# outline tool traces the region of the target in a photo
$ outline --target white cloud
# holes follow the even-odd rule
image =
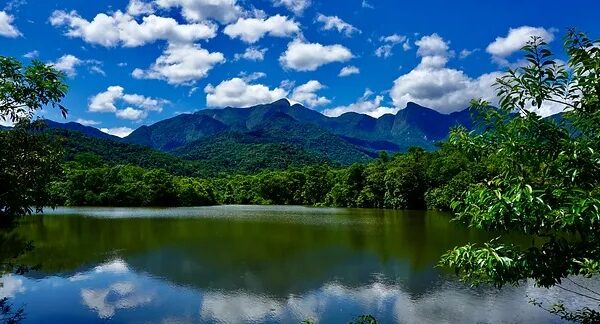
[[[239,75],[242,79],[249,83],[250,82],[266,77],[266,73],[262,72],[255,72],[248,74],[246,72],[242,71]]]
[[[374,6],[365,0],[362,0],[361,7],[362,5],[362,8],[370,9],[374,9]]]
[[[447,42],[441,37],[435,33],[433,35],[425,36],[415,42],[415,45],[418,47],[417,54],[422,57],[435,56],[449,56],[449,47]]]
[[[263,61],[264,59],[265,54],[268,49],[266,48],[253,47],[251,46],[246,49],[244,53],[236,53],[234,56],[234,60],[247,59],[245,60],[256,61]]]
[[[127,13],[133,16],[135,16],[154,13],[154,8],[153,3],[149,2],[145,2],[142,0],[130,0],[128,5],[127,8]]]
[[[127,136],[133,132],[133,129],[128,127],[114,127],[112,128],[100,128],[101,131],[108,134],[122,138]]]
[[[332,101],[322,96],[320,97],[315,93],[325,88],[319,81],[311,80],[295,88],[293,91],[290,99],[300,103],[307,107],[312,108],[329,104]]]
[[[437,110],[443,113],[448,113],[465,109],[472,98],[482,98],[494,102],[495,98],[495,92],[493,84],[501,72],[495,72],[484,74],[476,78],[469,77],[462,71],[445,67],[448,60],[453,54],[448,45],[438,34],[423,37],[414,43],[418,46],[417,54],[422,58],[420,64],[412,70],[396,79],[390,93],[395,107],[401,109],[405,107],[408,102],[414,102]]]
[[[207,19],[213,19],[218,21],[223,24],[231,22],[237,19],[242,14],[243,10],[240,6],[237,5],[236,0],[155,0],[155,3],[162,8],[168,8],[177,7],[181,8],[183,17],[188,21],[197,22],[201,22]]]
[[[160,40],[166,40],[172,43],[186,43],[204,39],[209,39],[216,36],[216,26],[212,24],[201,23],[189,24],[179,24],[175,19],[168,17],[161,17],[153,15],[143,17],[141,24],[130,14],[117,11],[110,15],[102,13],[97,14],[91,22],[78,15],[76,11],[67,12],[56,10],[50,18],[50,23],[54,26],[67,26],[66,35],[70,37],[78,37],[91,44],[96,44],[107,47],[113,47],[120,44],[125,47],[137,47]]]
[[[146,118],[149,111],[162,111],[164,105],[170,103],[166,100],[147,97],[137,94],[127,94],[122,86],[109,86],[106,91],[97,94],[89,99],[88,111],[101,113],[108,112],[115,113],[116,117],[122,119],[133,120],[137,121]],[[133,106],[134,107],[127,107],[124,109],[118,109],[117,104],[122,103]]]
[[[282,54],[279,60],[282,66],[298,71],[313,71],[323,65],[335,62],[346,62],[354,57],[349,49],[339,44],[331,45],[322,45],[318,43],[306,43],[301,40],[297,39],[288,44],[287,50]]]
[[[330,30],[335,29],[339,32],[344,34],[349,37],[354,33],[361,33],[361,31],[355,27],[339,18],[338,16],[326,16],[319,13],[317,16],[317,21],[323,23],[322,30]]]
[[[540,27],[521,26],[517,28],[510,28],[506,37],[497,37],[494,42],[490,43],[485,50],[492,55],[494,61],[502,65],[508,65],[507,57],[519,50],[529,41],[530,41],[532,36],[542,37],[546,42],[550,42],[554,40],[555,29],[547,29]]]
[[[11,38],[15,38],[23,35],[22,34],[13,24],[12,26],[12,24],[15,18],[4,11],[0,11],[0,36]]]
[[[358,67],[354,66],[346,66],[341,69],[338,75],[338,76],[343,77],[349,76],[355,74],[360,74],[360,70]]]
[[[68,54],[61,57],[55,62],[48,63],[56,69],[63,72],[70,77],[74,77],[76,74],[76,67],[84,63],[85,62],[72,55]]]
[[[77,67],[83,65],[88,66],[89,72],[99,74],[104,76],[105,72],[100,68],[102,62],[95,60],[82,60],[71,54],[66,54],[59,58],[56,62],[47,63],[52,66],[56,69],[65,73],[67,76],[72,77],[76,76],[77,72]]]
[[[22,56],[29,59],[34,59],[38,57],[39,57],[39,51],[35,50],[28,52]]]
[[[147,112],[143,110],[137,109],[130,107],[128,107],[122,110],[117,110],[115,114],[118,118],[123,119],[129,120],[136,121],[143,119],[147,117]]]
[[[299,24],[285,16],[276,15],[268,18],[239,18],[236,22],[225,27],[224,33],[233,39],[238,38],[247,43],[254,43],[266,35],[277,37],[292,37],[300,31]]]
[[[81,124],[85,126],[92,126],[101,124],[102,123],[94,120],[91,120],[79,118],[75,120],[75,122]]]
[[[99,93],[89,99],[89,112],[115,112],[117,109],[115,105],[115,102],[123,97],[124,92],[124,88],[117,86],[109,86],[107,91]]]
[[[227,106],[243,108],[266,103],[272,102],[287,96],[288,91],[280,87],[271,90],[269,87],[261,84],[251,84],[241,78],[235,78],[223,81],[216,86],[210,84],[205,87],[204,91],[207,95],[206,98],[207,106],[212,107],[225,107]]]
[[[411,49],[408,38],[403,35],[394,34],[387,36],[383,36],[379,38],[379,42],[385,43],[378,47],[375,51],[375,56],[380,57],[387,58],[393,55],[392,49],[398,44],[403,43],[402,47],[404,51],[410,50]]]
[[[479,48],[476,48],[472,50],[464,49],[460,51],[459,56],[460,59],[464,59],[472,55],[480,50]]]
[[[392,51],[393,45],[387,44],[386,44],[379,47],[375,50],[375,55],[378,57],[388,58],[388,57],[392,56]]]
[[[311,0],[273,0],[273,4],[276,6],[283,6],[297,15],[301,15],[311,4]]]
[[[89,67],[90,72],[93,73],[98,74],[104,76],[106,76],[106,74],[104,70],[98,66],[96,65]]]
[[[225,62],[224,54],[217,52],[210,52],[194,44],[169,44],[168,48],[156,60],[147,70],[135,69],[132,74],[134,78],[143,79],[155,79],[164,80],[173,85],[188,84],[192,84],[196,81],[207,76],[209,71],[216,65]]]
[[[327,116],[336,117],[348,112],[352,112],[364,114],[368,115],[372,117],[377,118],[385,114],[395,114],[400,108],[388,107],[384,107],[380,105],[383,100],[383,96],[379,95],[376,96],[371,99],[373,93],[370,89],[366,89],[362,97],[356,102],[346,106],[340,106],[324,110],[323,113]]]
[[[397,44],[403,42],[407,40],[407,37],[403,35],[396,34],[392,34],[392,35],[380,37],[380,41],[388,43]]]

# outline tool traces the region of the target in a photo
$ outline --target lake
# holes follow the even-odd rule
[[[30,217],[18,228],[20,238],[34,242],[35,249],[23,257],[22,263],[40,268],[22,275],[4,275],[0,297],[9,297],[12,304],[25,309],[25,322],[65,323],[106,321],[144,323],[254,323],[273,322],[296,323],[307,320],[323,323],[344,323],[361,314],[372,314],[382,323],[495,323],[499,322],[546,323],[560,322],[558,318],[527,302],[531,297],[546,301],[576,302],[576,298],[563,290],[535,288],[533,284],[504,288],[500,291],[487,287],[472,288],[457,281],[452,272],[434,267],[441,254],[453,247],[467,242],[489,239],[487,235],[449,222],[451,216],[445,213],[429,212],[265,206],[222,206],[218,207],[156,209],[124,208],[61,208]]]

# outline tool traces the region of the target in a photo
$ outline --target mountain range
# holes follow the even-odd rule
[[[316,111],[297,104],[291,105],[288,100],[282,99],[273,103],[244,108],[205,109],[192,114],[185,114],[161,121],[149,126],[142,126],[126,137],[125,141],[148,146],[165,151],[172,151],[199,140],[205,139],[225,133],[236,133],[249,135],[269,141],[281,141],[290,142],[306,140],[307,135],[327,137],[329,141],[347,143],[364,152],[370,152],[384,150],[396,152],[404,151],[413,145],[428,149],[434,149],[435,142],[446,138],[451,127],[460,124],[470,129],[472,123],[469,112],[465,110],[447,115],[439,113],[434,110],[410,103],[395,115],[389,114],[376,118],[356,113],[346,113],[338,117],[328,117]]]
[[[243,108],[204,109],[192,114],[183,114],[146,126],[141,126],[124,139],[104,133],[95,128],[72,122],[68,123],[47,122],[48,129],[62,129],[61,136],[78,133],[77,138],[78,143],[71,143],[70,147],[73,154],[79,151],[94,151],[96,146],[104,150],[113,143],[112,150],[128,152],[153,152],[154,157],[169,155],[180,160],[202,162],[219,171],[235,170],[248,172],[266,168],[279,168],[295,165],[326,163],[341,165],[367,161],[382,151],[403,152],[416,145],[430,151],[435,149],[435,143],[446,138],[451,128],[457,124],[472,129],[472,120],[468,110],[447,114],[442,114],[434,110],[411,103],[394,115],[388,114],[376,118],[356,113],[346,113],[338,117],[329,117],[299,104],[292,104],[285,98],[272,103]],[[96,139],[94,143],[86,143],[84,137]],[[110,154],[99,154],[110,160]],[[118,156],[127,156],[125,153],[114,153]],[[161,157],[162,164],[169,158]]]

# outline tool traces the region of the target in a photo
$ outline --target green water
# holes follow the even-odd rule
[[[222,206],[216,207],[161,209],[94,208],[61,208],[28,218],[18,229],[20,238],[34,242],[35,249],[20,260],[27,265],[40,265],[40,269],[21,276],[5,275],[0,293],[25,310],[27,322],[91,322],[109,320],[116,322],[206,322],[210,323],[269,322],[297,323],[307,318],[323,323],[343,323],[360,314],[373,314],[382,322],[418,323],[497,322],[557,322],[556,318],[527,302],[529,297],[556,297],[559,292],[538,289],[529,284],[516,288],[510,287],[499,292],[486,287],[474,289],[457,282],[452,274],[435,267],[440,255],[457,244],[488,239],[488,235],[449,222],[450,214],[427,212],[277,207]]]

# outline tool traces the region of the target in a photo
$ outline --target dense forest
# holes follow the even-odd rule
[[[216,176],[189,176],[204,173],[199,170],[202,165],[160,153],[147,154],[144,148],[140,147],[141,152],[132,152],[123,156],[116,154],[108,162],[107,157],[89,152],[73,154],[68,152],[63,175],[51,184],[51,191],[54,202],[58,205],[77,206],[194,206],[224,204],[283,204],[321,206],[405,209],[433,209],[448,210],[453,197],[471,183],[483,177],[486,169],[484,164],[473,165],[462,153],[450,147],[442,145],[439,150],[431,153],[418,148],[411,149],[406,153],[391,156],[384,152],[370,162],[343,167],[315,163],[279,169],[266,169],[256,172],[241,172]],[[160,168],[158,161],[165,164],[167,168]],[[175,171],[178,165],[183,167]]]

